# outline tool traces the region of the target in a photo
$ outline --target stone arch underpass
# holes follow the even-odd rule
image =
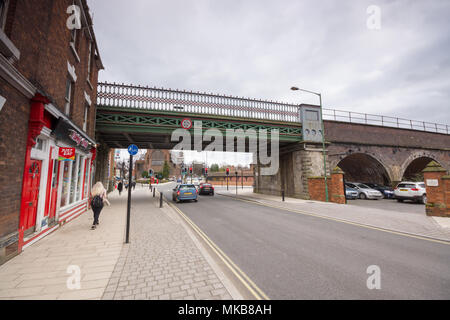
[[[446,150],[424,150],[408,148],[381,146],[366,146],[346,144],[335,144],[328,147],[328,161],[331,169],[338,166],[346,173],[345,177],[346,181],[367,182],[371,182],[393,186],[403,180],[414,180],[421,179],[421,173],[428,163],[432,161],[436,161],[443,167],[450,171],[450,152]]]
[[[338,162],[340,163],[336,164],[345,172],[344,176],[346,181],[361,182],[369,182],[376,183],[384,185],[391,185],[391,178],[387,170],[382,162],[374,157],[370,155],[363,153],[355,153],[347,156]]]

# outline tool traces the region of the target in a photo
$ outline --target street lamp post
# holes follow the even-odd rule
[[[322,126],[322,149],[323,153],[324,169],[324,174],[325,190],[326,202],[329,202],[328,186],[327,181],[327,171],[326,160],[325,139],[325,134],[323,117],[322,106],[322,98],[321,93],[317,93],[312,91],[307,90],[298,88],[299,87],[291,87],[291,90],[296,91],[301,91],[313,94],[319,96],[320,104],[321,128]]]

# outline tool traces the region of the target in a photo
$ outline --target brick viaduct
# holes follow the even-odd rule
[[[327,172],[338,166],[344,171],[346,181],[365,182],[373,182],[386,185],[394,185],[403,180],[416,178],[430,161],[434,160],[450,171],[450,135],[413,130],[333,121],[325,121],[325,127],[327,150]],[[304,143],[295,148],[280,153],[280,169],[277,175],[271,176],[260,176],[258,167],[255,172],[255,190],[262,193],[273,194],[279,194],[283,188],[288,196],[303,198],[309,198],[307,178],[314,176],[323,176],[323,161],[321,144],[310,144]]]

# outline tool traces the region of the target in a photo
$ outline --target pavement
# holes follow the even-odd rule
[[[402,221],[412,230],[415,220],[407,220],[408,214],[398,215],[392,212],[373,209],[365,210],[358,206],[319,203],[289,198],[283,205],[277,197],[252,194],[250,190],[238,200],[231,189],[226,196],[217,187],[215,196],[200,196],[199,201],[173,204],[198,226],[255,285],[270,299],[450,299],[450,242],[367,226],[368,223],[380,223],[391,214],[394,221]],[[368,287],[374,268],[379,270],[380,280],[379,290]],[[366,218],[359,223],[341,220],[343,216],[347,219]],[[164,193],[170,200],[171,190],[167,186]],[[421,221],[434,222],[431,218],[424,216]],[[390,223],[384,222],[383,227],[390,227]],[[351,213],[344,216],[346,210]],[[417,218],[419,214],[411,214]],[[288,206],[289,210],[281,209]]]
[[[241,299],[243,298],[233,285],[224,275],[200,242],[191,234],[188,228],[176,214],[167,207],[160,209],[156,199],[152,198],[149,190],[138,186],[132,195],[133,199],[131,219],[130,244],[124,244],[126,220],[126,192],[119,196],[117,190],[108,196],[112,206],[105,206],[100,216],[100,224],[96,230],[90,230],[93,220],[92,211],[88,211],[26,249],[18,256],[0,266],[0,299],[44,300],[153,299]]]
[[[422,206],[417,206],[407,203],[400,204],[394,203],[390,203],[391,200],[381,200],[377,201],[371,200],[365,200],[368,205],[364,207],[362,202],[353,205],[351,201],[346,205],[299,199],[286,197],[284,203],[279,196],[266,195],[254,193],[252,188],[238,189],[238,195],[234,188],[227,189],[218,187],[215,192],[222,195],[239,198],[243,200],[254,201],[261,204],[292,210],[329,218],[342,220],[369,226],[431,238],[446,241],[450,241],[450,223],[448,218],[428,217],[425,213],[419,214],[417,208]],[[403,205],[402,210],[397,210],[397,205]],[[374,206],[379,204],[379,208]]]

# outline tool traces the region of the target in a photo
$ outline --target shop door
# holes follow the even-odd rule
[[[25,178],[24,185],[25,185],[24,202],[25,209],[24,210],[24,235],[26,236],[34,232],[35,230],[38,202],[39,191],[42,161],[36,160],[30,160],[30,166],[27,170],[27,174]]]

